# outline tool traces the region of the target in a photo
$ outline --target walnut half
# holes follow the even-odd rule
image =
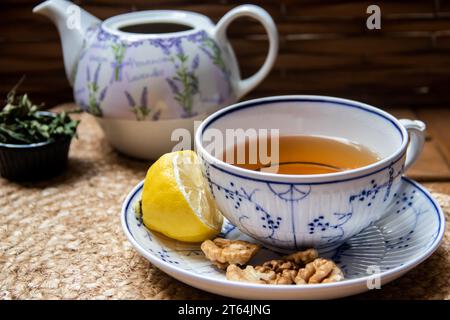
[[[276,279],[276,275],[274,271],[267,270],[266,272],[260,270],[256,270],[253,266],[248,266],[244,269],[241,269],[238,265],[232,264],[227,267],[226,272],[226,277],[228,280],[242,282],[265,284],[270,283],[268,282]]]
[[[283,259],[288,261],[292,261],[297,264],[300,265],[305,265],[308,263],[314,261],[317,257],[318,259],[318,254],[317,250],[313,249],[308,249],[304,251],[300,251],[296,252],[284,257]]]
[[[247,265],[245,269],[241,269],[239,266],[232,264],[227,267],[226,274],[226,279],[233,281],[245,282],[263,284],[293,284],[297,271],[291,270],[286,269],[278,273],[272,270],[268,267],[258,266],[255,267]]]
[[[293,262],[279,259],[281,260],[272,260],[264,262],[261,266],[256,266],[255,269],[260,272],[267,272],[272,271],[276,273],[276,278],[269,282],[271,284],[290,284],[294,283],[294,280],[297,274],[297,270],[299,269],[299,266]]]
[[[260,248],[258,245],[250,243],[245,241],[237,240],[232,240],[220,238],[217,238],[213,240],[208,240],[204,241],[201,245],[201,249],[207,258],[212,261],[215,265],[221,269],[226,269],[228,266],[233,264],[242,265],[246,264],[256,253]]]
[[[336,265],[333,261],[322,258],[318,258],[313,261],[309,263],[303,268],[298,271],[297,275],[294,280],[296,284],[310,284],[325,283],[336,282],[344,279],[343,273]]]

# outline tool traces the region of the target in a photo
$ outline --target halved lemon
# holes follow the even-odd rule
[[[222,229],[223,218],[215,203],[202,175],[197,156],[194,151],[188,150],[165,154],[154,163],[148,170],[144,183],[142,197],[142,209],[143,221],[146,227],[174,239],[187,242],[200,242],[213,237]]]

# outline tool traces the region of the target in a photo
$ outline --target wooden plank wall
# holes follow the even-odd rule
[[[450,101],[450,0],[394,1],[276,0],[259,0],[249,2],[262,6],[272,15],[278,27],[280,35],[280,52],[275,66],[270,75],[249,97],[254,97],[279,94],[324,94],[356,99],[382,106],[406,106],[418,108],[447,106]],[[60,44],[56,29],[48,19],[31,14],[31,8],[40,1],[22,0],[0,0],[0,96],[4,95],[24,73],[27,77],[22,89],[31,93],[36,101],[46,100],[48,106],[72,100],[72,93],[64,75]],[[79,0],[73,1],[102,19],[118,14],[135,10],[154,9],[180,9],[196,11],[207,15],[217,22],[228,10],[243,2],[234,0],[215,0],[195,1],[173,0]],[[229,34],[238,56],[243,75],[250,75],[258,68],[264,59],[267,47],[267,42],[262,27],[250,20],[241,19],[231,26]],[[366,28],[366,7],[371,4],[380,5],[382,13],[382,29],[373,31]]]

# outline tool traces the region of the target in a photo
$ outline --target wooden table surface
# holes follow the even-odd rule
[[[424,121],[427,126],[427,138],[424,150],[419,160],[411,169],[407,175],[421,182],[450,182],[450,108],[433,109],[429,108],[422,109],[396,109],[388,110],[398,118],[418,119]]]
[[[192,288],[177,281],[155,268],[132,248],[122,233],[119,217],[121,203],[128,192],[144,176],[149,163],[128,158],[115,152],[106,141],[99,127],[91,116],[83,114],[79,130],[79,138],[72,141],[68,170],[59,177],[40,183],[16,184],[0,178],[0,299],[95,299],[100,298],[123,299],[209,299],[217,296]],[[389,109],[398,118],[421,119],[427,124],[428,130],[425,148],[418,162],[407,172],[408,176],[423,183],[439,201],[448,219],[450,214],[450,109]],[[450,299],[450,231],[447,225],[444,240],[436,252],[425,262],[401,278],[377,290],[358,295],[351,299]],[[70,108],[74,106],[70,104],[61,108]]]

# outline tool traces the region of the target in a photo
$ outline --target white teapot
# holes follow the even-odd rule
[[[102,21],[70,2],[63,0],[48,0],[36,6],[33,11],[47,16],[57,25],[62,41],[65,69],[69,81],[73,87],[75,100],[83,109],[97,117],[149,121],[199,117],[235,102],[262,81],[273,65],[278,50],[278,35],[273,20],[265,10],[253,5],[238,6],[226,14],[215,26],[207,16],[187,11],[156,10],[126,13]],[[237,61],[226,35],[227,28],[232,21],[241,16],[253,17],[262,23],[267,31],[270,45],[266,60],[260,70],[248,79],[241,79]]]
[[[48,0],[35,7],[32,11],[47,16],[56,24],[61,37],[66,75],[73,88],[76,103],[94,116],[111,144],[121,152],[139,158],[154,159],[171,150],[179,144],[174,135],[176,129],[187,129],[192,136],[195,120],[202,120],[210,113],[235,102],[260,83],[269,72],[275,60],[278,48],[278,34],[273,20],[265,10],[253,5],[242,5],[231,10],[215,26],[207,16],[187,11],[155,10],[127,13],[112,17],[103,22],[69,1],[63,0]],[[269,49],[265,62],[258,72],[249,78],[241,79],[237,61],[226,35],[227,28],[234,19],[244,16],[252,17],[262,23],[268,35]]]

